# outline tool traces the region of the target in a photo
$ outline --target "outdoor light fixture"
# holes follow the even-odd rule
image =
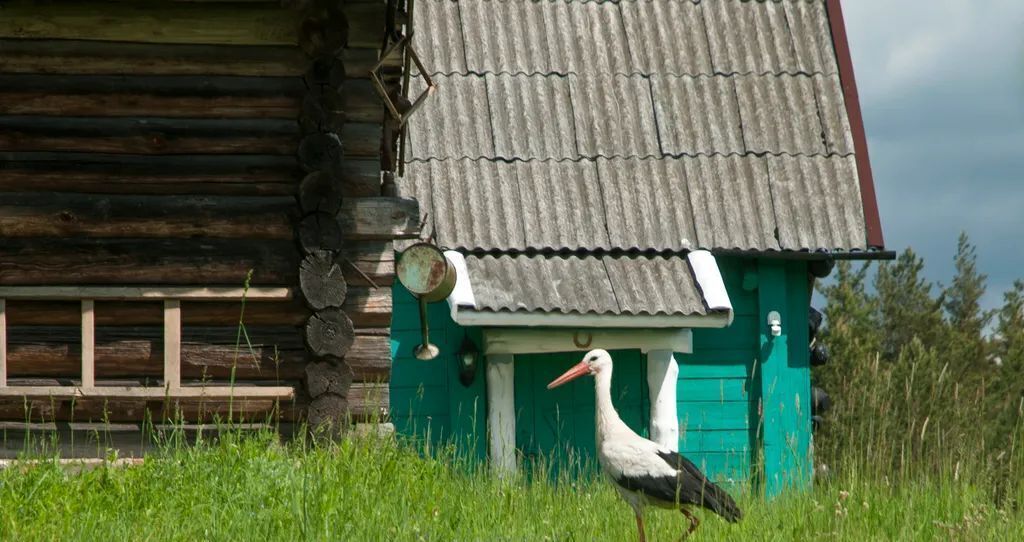
[[[772,311],[768,314],[767,321],[772,337],[777,337],[781,335],[781,319],[780,314],[776,311]]]
[[[464,387],[468,387],[474,382],[479,356],[479,352],[474,343],[466,336],[460,349],[458,358],[460,362],[459,375],[460,381]]]

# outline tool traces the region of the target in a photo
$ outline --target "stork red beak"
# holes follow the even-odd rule
[[[583,360],[581,362],[572,367],[559,377],[547,385],[547,389],[552,389],[586,374],[589,373],[589,367]]]

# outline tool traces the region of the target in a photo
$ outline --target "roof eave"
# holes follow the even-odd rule
[[[453,313],[455,322],[462,326],[495,327],[608,328],[656,328],[660,329],[707,328],[723,328],[728,326],[732,319],[731,311],[717,311],[702,315],[698,314],[690,315],[606,314],[583,314],[554,312],[500,311],[482,311],[459,306]]]
[[[826,10],[831,30],[834,48],[839,70],[839,76],[852,134],[866,229],[867,245],[874,249],[884,249],[884,242],[872,171],[869,157],[866,135],[849,44],[840,0],[826,0]]]

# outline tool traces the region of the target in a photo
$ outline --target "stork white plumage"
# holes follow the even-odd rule
[[[684,537],[693,532],[700,522],[688,509],[690,505],[710,509],[728,521],[736,523],[742,516],[741,511],[727,492],[707,479],[693,463],[678,453],[663,447],[638,435],[623,422],[614,408],[611,397],[612,360],[608,351],[596,349],[587,353],[582,361],[548,384],[548,390],[590,373],[595,378],[596,402],[596,444],[599,462],[604,472],[610,479],[624,500],[631,505],[635,513],[640,542],[644,542],[643,508],[648,505],[680,510],[691,522]]]

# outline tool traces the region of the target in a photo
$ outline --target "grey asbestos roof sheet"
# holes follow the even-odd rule
[[[867,244],[850,123],[839,76],[824,0],[620,0],[417,0],[415,10],[415,46],[439,87],[409,122],[402,193],[416,195],[441,246],[477,251],[614,249],[648,251],[712,248],[759,251],[865,249]]]
[[[709,312],[686,259],[681,257],[514,256],[468,256],[465,261],[478,310],[495,311],[559,312],[568,314],[657,315],[703,315]]]

